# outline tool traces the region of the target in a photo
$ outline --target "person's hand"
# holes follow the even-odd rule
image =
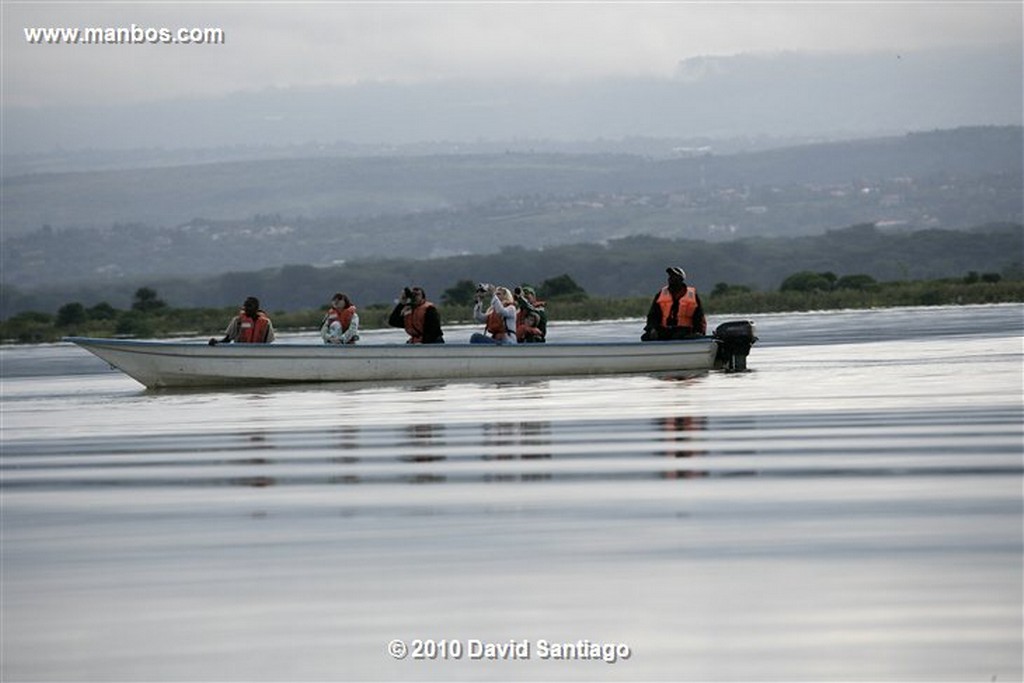
[[[493,294],[494,286],[488,283],[478,283],[475,292],[474,297],[477,301],[481,301],[486,298],[488,298]]]

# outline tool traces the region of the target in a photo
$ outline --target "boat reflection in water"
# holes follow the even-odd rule
[[[666,447],[664,454],[670,458],[678,459],[685,458],[693,458],[707,453],[704,447],[697,446],[705,442],[698,435],[707,429],[707,417],[679,416],[661,418],[653,421],[655,425],[660,427],[664,433],[663,440]],[[660,476],[666,479],[678,479],[706,477],[709,473],[694,466],[684,467],[670,467],[661,472]]]
[[[329,484],[341,485],[535,482],[549,480],[619,481],[645,479],[682,479],[712,476],[703,457],[709,455],[709,417],[696,415],[677,415],[652,419],[622,419],[613,423],[582,420],[555,422],[537,420],[484,422],[479,424],[441,424],[418,422],[403,426],[371,427],[346,426],[326,433],[327,442],[320,444],[321,435],[288,435],[289,443],[306,442],[307,452],[291,451],[277,459],[268,456],[277,447],[268,435],[246,435],[241,442],[245,455],[220,461],[210,460],[207,464],[227,463],[245,472],[226,481],[231,485],[252,487]],[[592,436],[605,429],[606,438],[597,444]]]
[[[430,388],[383,382],[149,391],[70,344],[0,348],[3,373],[0,486],[2,500],[3,672],[7,680],[213,680],[973,680],[1021,680],[1022,541],[1022,307],[1016,305],[764,315],[752,370],[668,381],[652,374],[553,378],[538,383],[434,379]],[[627,643],[635,655],[620,662],[393,659],[386,646],[419,638]],[[631,324],[607,320],[566,329],[572,339],[634,338]]]

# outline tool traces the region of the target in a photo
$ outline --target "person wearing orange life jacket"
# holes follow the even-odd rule
[[[359,328],[359,318],[356,307],[346,294],[340,292],[333,295],[329,308],[321,325],[320,334],[325,344],[354,344],[359,338],[358,332]]]
[[[405,287],[388,320],[388,324],[393,327],[404,328],[409,335],[407,343],[414,344],[429,344],[444,343],[443,333],[440,315],[435,305],[427,300],[425,292],[422,287]]]
[[[641,341],[673,340],[706,334],[706,319],[700,299],[695,288],[685,283],[685,271],[677,267],[670,267],[665,270],[668,275],[668,283],[655,295],[648,313]]]
[[[476,321],[485,324],[485,333],[474,333],[470,339],[470,343],[509,344],[517,344],[516,327],[517,311],[512,293],[505,287],[493,287],[481,284],[477,286],[476,299],[473,314]]]
[[[241,343],[270,343],[274,341],[275,336],[272,322],[265,312],[260,309],[260,301],[255,297],[248,297],[244,302],[241,310],[230,322],[222,339],[211,338],[208,344],[213,345],[232,342]]]
[[[515,302],[518,310],[516,328],[517,342],[522,343],[542,343],[546,341],[547,318],[546,305],[544,301],[538,300],[534,288],[528,285],[523,285],[514,289]]]

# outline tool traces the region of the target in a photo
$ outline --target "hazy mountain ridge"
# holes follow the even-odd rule
[[[217,163],[165,168],[34,174],[3,179],[4,238],[42,228],[93,227],[140,223],[160,227],[178,225],[198,217],[211,220],[242,220],[262,213],[307,218],[396,214],[485,202],[501,197],[538,194],[565,195],[598,192],[667,192],[708,187],[849,182],[857,178],[919,177],[931,174],[976,175],[982,173],[1021,173],[1021,127],[986,127],[913,134],[907,136],[802,146],[747,154],[698,156],[672,160],[649,159],[633,155],[509,154],[350,158],[344,157]]]
[[[382,158],[327,158],[211,164],[184,167],[23,176],[4,180],[3,282],[27,288],[56,283],[111,281],[143,275],[193,275],[294,264],[329,266],[337,262],[385,256],[438,257],[463,253],[493,253],[505,245],[553,246],[642,235],[718,241],[753,236],[814,234],[862,222],[909,229],[964,228],[984,223],[1022,221],[1022,128],[1010,127],[936,131],[889,138],[811,145],[754,153],[669,160],[620,155],[507,154]],[[62,228],[58,217],[98,226],[94,230]],[[30,227],[18,234],[18,220]]]
[[[965,276],[968,272],[995,273],[1014,278],[1023,278],[1024,226],[1018,223],[983,226],[965,231],[934,230],[896,233],[865,224],[819,235],[794,238],[751,238],[728,242],[665,239],[641,236],[615,240],[605,244],[572,244],[540,250],[512,246],[493,254],[429,259],[402,258],[368,259],[324,269],[302,264],[252,271],[239,262],[237,270],[207,277],[178,277],[138,276],[111,283],[69,286],[43,286],[28,292],[8,286],[0,287],[0,318],[25,310],[52,312],[71,300],[90,306],[103,301],[125,309],[139,286],[154,287],[171,306],[218,307],[236,304],[246,296],[256,293],[271,311],[320,308],[333,291],[344,290],[360,305],[389,302],[405,284],[421,284],[435,300],[460,279],[505,283],[539,282],[566,273],[593,295],[617,297],[652,294],[664,281],[664,267],[673,263],[687,268],[690,282],[707,294],[720,282],[770,289],[777,287],[785,277],[799,271],[832,272],[840,276],[865,274],[881,281]]]
[[[676,137],[672,138],[636,136],[574,140],[520,138],[499,140],[439,140],[400,144],[338,142],[271,145],[244,144],[201,148],[164,148],[50,150],[45,152],[0,155],[0,172],[4,178],[51,173],[133,170],[241,162],[326,158],[407,158],[433,156],[471,156],[509,154],[625,155],[656,159],[677,159],[709,154],[726,155],[764,151],[834,141],[844,141],[902,135],[902,131],[883,131],[872,134],[836,133],[830,136],[812,135],[775,136],[761,135],[730,137]]]

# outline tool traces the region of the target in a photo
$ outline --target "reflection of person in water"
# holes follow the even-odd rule
[[[482,459],[486,461],[503,460],[550,460],[552,456],[549,450],[550,442],[550,423],[541,421],[528,422],[497,422],[484,424],[484,453]],[[506,473],[503,469],[484,476],[487,481],[539,481],[552,479],[552,473],[530,471],[514,473]]]
[[[550,446],[550,422],[498,422],[484,424],[484,443],[488,449],[495,452],[490,455],[483,455],[484,460],[538,459],[551,459],[551,454],[545,449],[539,452],[536,446]]]
[[[248,474],[233,480],[236,485],[258,488],[273,486],[278,482],[273,476],[262,474]],[[245,448],[250,451],[275,448],[268,441],[267,435],[262,432],[246,434],[245,443]],[[272,460],[266,457],[254,456],[235,461],[238,464],[250,467],[263,467],[273,464]]]
[[[662,418],[654,420],[654,425],[665,433],[663,440],[669,448],[663,453],[669,458],[691,458],[707,454],[706,449],[697,449],[692,446],[694,433],[707,430],[707,417],[676,416]],[[693,478],[707,476],[708,472],[694,469],[679,469],[675,470],[667,470],[662,473],[664,478]]]
[[[424,470],[419,467],[426,467],[428,463],[448,460],[444,452],[445,443],[443,437],[444,425],[428,423],[407,424],[404,430],[407,439],[399,444],[404,452],[397,457],[401,462],[416,463],[416,469],[410,470],[411,474],[402,477],[403,481],[416,484],[435,483],[447,482],[448,476],[433,470]]]
[[[444,430],[444,425],[439,425],[428,423],[409,424],[404,428],[408,438],[405,444],[422,452],[401,456],[402,460],[410,462],[428,462],[445,460],[448,458],[443,454],[439,453],[437,448],[444,445],[442,437]]]
[[[345,426],[333,430],[332,434],[337,435],[339,442],[337,446],[341,451],[357,452],[360,447],[358,442],[360,429],[354,426]],[[329,477],[328,484],[355,484],[362,483],[362,477],[349,473],[343,469],[339,469],[340,474]],[[338,455],[327,459],[330,463],[344,465],[356,465],[362,460],[356,454],[350,455]]]

